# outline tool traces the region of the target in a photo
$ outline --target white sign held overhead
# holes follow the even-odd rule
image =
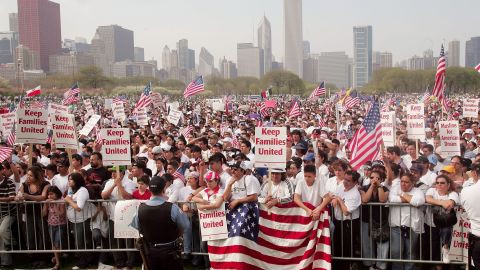
[[[139,108],[141,109],[137,109],[136,117],[137,121],[137,124],[141,126],[147,126],[148,124],[148,118],[147,109],[145,108]]]
[[[479,106],[480,99],[464,99],[463,102],[463,117],[467,117],[478,118]]]
[[[122,165],[131,165],[130,133],[128,128],[108,128],[100,130],[100,137],[102,140],[102,147],[101,151],[103,158],[103,163],[105,166]]]
[[[66,114],[58,113],[54,114],[52,118],[53,140],[57,148],[78,149],[78,141],[75,128],[74,116],[71,114]]]
[[[48,130],[50,130],[52,129],[52,125],[51,118],[52,118],[54,114],[58,113],[63,114],[69,114],[68,107],[63,105],[53,103],[49,103],[48,106]]]
[[[396,137],[395,112],[393,111],[391,112],[381,112],[381,118],[382,134],[382,138],[385,146],[387,147],[394,146],[395,144]]]
[[[90,99],[85,99],[84,102],[85,107],[87,111],[86,116],[87,114],[87,117],[92,115],[96,113],[95,112],[94,110]]]
[[[409,139],[416,139],[425,140],[425,125],[424,106],[423,102],[418,104],[407,104],[407,131]]]
[[[441,121],[438,123],[439,127],[439,132],[440,140],[441,144],[442,156],[446,156],[448,157],[457,155],[461,155],[460,148],[459,121]]]
[[[102,117],[99,115],[92,115],[89,119],[88,121],[79,132],[80,135],[88,136],[88,135],[95,126],[100,119]]]
[[[13,113],[0,114],[0,130],[5,138],[9,136],[16,120],[16,114],[15,112],[11,112]]]
[[[171,109],[169,115],[167,116],[167,120],[172,124],[176,125],[177,126],[180,120],[183,116],[183,114],[182,112],[177,110]]]
[[[286,168],[286,148],[287,134],[286,127],[255,127],[255,167],[282,168]]]
[[[48,118],[47,110],[43,109],[17,109],[16,134],[16,143],[24,143],[45,144],[48,136],[47,132],[47,128]]]
[[[126,118],[125,110],[124,108],[124,104],[121,102],[115,102],[117,103],[112,103],[111,105],[114,118],[118,120],[119,121],[124,122]]]

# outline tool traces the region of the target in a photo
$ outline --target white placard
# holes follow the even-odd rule
[[[255,167],[282,168],[286,168],[286,146],[287,134],[286,127],[255,127]]]
[[[385,146],[387,147],[394,146],[396,141],[396,127],[395,122],[396,120],[394,111],[390,112],[381,112],[382,137]]]
[[[154,108],[163,107],[162,104],[163,106],[162,98],[160,94],[155,92],[151,94],[151,100],[154,107]]]
[[[139,238],[139,232],[136,228],[132,226],[136,215],[137,215],[139,206],[142,201],[136,200],[121,200],[116,202],[115,206],[114,215],[114,238]]]
[[[17,109],[16,134],[16,143],[24,143],[45,144],[48,136],[47,129],[48,117],[47,110],[43,109]]]
[[[171,110],[179,110],[177,109],[181,106],[180,105],[178,101],[174,101],[176,102],[167,103],[167,108],[169,108]]]
[[[424,140],[425,136],[424,105],[425,104],[421,103],[416,104],[407,104],[407,131],[409,139],[417,139]]]
[[[14,112],[10,113],[2,114],[0,116],[0,130],[1,130],[4,137],[8,137],[9,133],[10,134],[14,124],[16,121],[16,113]]]
[[[68,107],[63,105],[53,103],[49,103],[48,106],[48,130],[50,130],[52,129],[52,125],[51,118],[54,114],[58,113],[69,114]]]
[[[213,103],[212,104],[212,109],[215,111],[223,111],[221,112],[225,111],[225,103],[221,102],[215,102]]]
[[[117,103],[112,103],[111,106],[114,118],[123,123],[125,121],[126,117],[124,106],[123,102],[115,102]]]
[[[103,158],[103,163],[105,166],[120,165],[131,165],[130,133],[128,128],[108,128],[100,130],[100,137],[102,140],[102,147],[101,151]]]
[[[87,112],[86,115],[87,117],[92,115],[95,114],[92,104],[90,99],[85,99],[84,102],[85,107]]]
[[[202,240],[204,241],[224,239],[228,238],[228,231],[227,227],[226,220],[225,204],[222,203],[222,206],[217,209],[209,210],[198,210],[199,214],[199,221],[201,230]]]
[[[105,99],[105,108],[107,109],[111,109],[111,105],[113,104],[113,99]]]
[[[480,99],[464,99],[463,102],[463,117],[469,117],[478,118],[479,104]]]
[[[174,109],[171,109],[169,115],[168,114],[167,119],[171,124],[178,125],[180,119],[182,118],[183,114],[182,112]]]
[[[457,206],[456,208],[457,216],[457,223],[453,227],[451,243],[450,242],[449,259],[452,261],[459,261],[463,262],[468,263],[468,234],[470,231],[471,225],[465,212],[462,208]]]
[[[74,116],[71,114],[56,113],[51,117],[53,133],[53,141],[57,148],[75,149],[76,151],[78,148],[78,141],[75,128],[74,121]]]
[[[461,155],[460,148],[459,121],[440,121],[438,125],[439,125],[439,133],[441,144],[442,156],[450,156]]]
[[[137,121],[137,124],[141,126],[146,126],[148,125],[148,121],[149,119],[147,113],[147,109],[145,108],[139,108],[141,109],[137,109],[136,117]]]
[[[88,136],[88,135],[100,119],[102,117],[99,115],[92,115],[87,122],[79,132],[80,135]]]

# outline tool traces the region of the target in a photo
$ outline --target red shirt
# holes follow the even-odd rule
[[[140,192],[137,188],[132,194],[132,195],[134,199],[143,200],[149,200],[152,194],[148,189],[146,190],[144,194],[140,194]]]

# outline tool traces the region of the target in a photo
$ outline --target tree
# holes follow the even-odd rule
[[[277,94],[283,93],[296,94],[303,94],[305,91],[305,83],[295,74],[288,71],[284,71],[277,70],[266,73],[261,81],[261,88],[267,88],[272,86],[274,93],[277,92]]]
[[[108,78],[103,75],[103,73],[102,69],[96,66],[86,66],[88,67],[81,68],[80,71],[79,82],[82,87],[92,88],[96,89],[97,88],[102,87],[108,83],[111,82]]]

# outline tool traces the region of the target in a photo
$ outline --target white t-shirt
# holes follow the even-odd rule
[[[178,201],[179,195],[180,190],[184,187],[185,187],[184,182],[178,178],[175,178],[173,182],[167,189],[166,195],[168,196],[168,202],[174,203]]]
[[[436,200],[451,200],[455,202],[455,205],[458,205],[460,203],[460,199],[458,193],[453,191],[446,195],[440,195],[436,189],[435,188],[431,188],[427,191],[425,196],[431,196]],[[432,227],[436,227],[433,221],[432,207],[430,206],[426,208],[425,224],[426,224]]]
[[[178,201],[180,202],[184,202],[186,201],[188,196],[195,191],[190,187],[192,186],[187,185],[179,190],[178,195]]]
[[[206,188],[199,193],[202,198],[203,199],[211,203],[215,202],[218,197],[223,195],[223,190],[219,189],[217,193],[214,193],[209,196],[207,192],[208,192],[208,188]]]
[[[342,186],[343,188],[343,180],[337,183],[337,177],[335,176],[330,178],[329,177],[326,181],[325,186],[325,192],[328,193],[335,194],[336,191],[338,186]]]
[[[318,169],[318,175],[325,176],[323,177],[327,178],[329,177],[329,173],[328,166],[327,166],[324,164],[322,164]]]
[[[77,211],[72,207],[68,204],[67,211],[67,217],[70,222],[75,223],[79,223],[83,222],[91,217],[94,211],[93,205],[89,201],[89,195],[88,190],[84,187],[80,187],[76,193],[68,195],[72,197],[73,201],[75,201],[78,207],[82,209],[81,211]]]
[[[466,213],[471,224],[471,233],[476,236],[480,238],[480,207],[478,207],[480,204],[480,180],[477,183],[471,186],[462,189],[460,196],[462,205]]]
[[[436,180],[437,175],[433,172],[429,170],[428,171],[424,176],[420,177],[420,182],[421,182],[429,186],[430,187],[432,187]]]
[[[311,204],[315,207],[316,207],[321,204],[322,200],[322,194],[324,193],[321,181],[320,182],[318,177],[317,177],[314,182],[312,186],[308,186],[304,178],[298,181],[296,186],[295,189],[295,194],[301,195],[302,199],[302,202],[307,202]]]
[[[57,174],[52,178],[52,182],[50,183],[54,186],[57,186],[60,190],[63,195],[68,189],[68,174],[64,176],[59,175],[61,174]]]
[[[123,176],[125,177],[122,180],[122,185],[125,189],[127,193],[132,194],[134,190],[136,190],[137,186],[134,182],[127,177]],[[109,200],[117,201],[118,200],[123,200],[120,193],[118,189],[118,187],[115,187],[112,192],[110,196]],[[109,202],[108,205],[107,210],[109,214],[110,220],[114,221],[114,216],[115,202]],[[108,190],[113,186],[115,185],[115,180],[113,179],[109,179],[105,184],[105,186],[102,192],[104,192]]]
[[[257,179],[254,177],[250,175],[244,175],[241,179],[235,182],[232,187],[231,197],[230,200],[232,201],[238,199],[247,197],[247,196],[260,193],[260,185]],[[229,181],[234,181],[233,178]]]
[[[361,204],[361,195],[359,191],[357,186],[354,187],[347,191],[346,192],[343,183],[342,185],[338,185],[335,194],[336,197],[341,198],[344,202],[350,215],[344,215],[339,205],[336,206],[334,210],[336,220],[347,220],[358,219],[360,212],[359,207]]]

